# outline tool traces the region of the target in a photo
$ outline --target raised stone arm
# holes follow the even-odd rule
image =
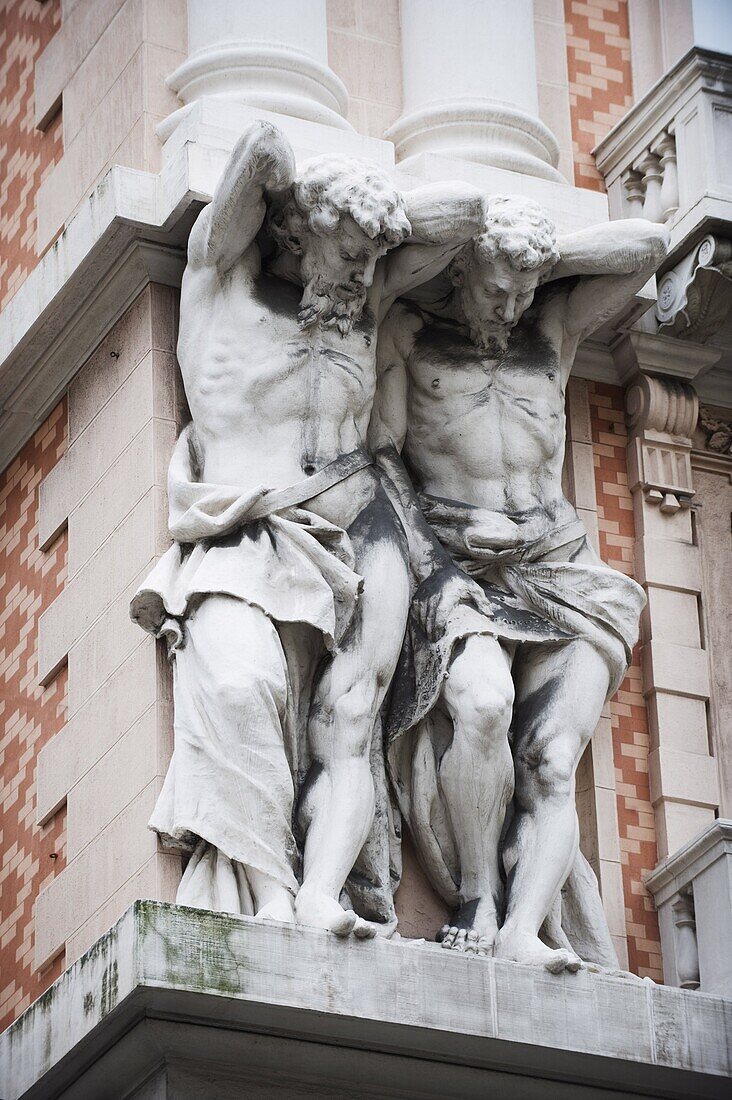
[[[573,277],[575,284],[568,292],[565,326],[568,334],[580,340],[609,320],[653,274],[667,253],[670,234],[665,226],[642,219],[626,219],[591,227],[559,238],[560,259],[551,271],[550,281]]]
[[[281,192],[287,190],[293,182],[295,170],[294,154],[284,134],[272,124],[263,121],[252,124],[240,138],[233,150],[212,200],[199,217],[190,235],[188,261],[195,266],[216,265],[223,270],[230,268],[251,245],[262,224],[266,211],[265,192]]]
[[[411,235],[404,244],[388,257],[380,317],[384,317],[396,298],[439,274],[464,244],[482,228],[484,213],[484,196],[478,189],[466,184],[452,182],[427,185],[404,194],[406,213],[411,225]]]

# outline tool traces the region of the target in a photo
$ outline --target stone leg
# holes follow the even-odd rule
[[[329,661],[315,686],[308,733],[312,765],[302,797],[301,815],[307,829],[304,851],[304,878],[296,903],[298,923],[327,928],[342,936],[353,930],[360,936],[374,935],[375,928],[340,906],[338,898],[370,830],[375,806],[374,784],[369,757],[373,725],[396,666],[406,623],[409,595],[404,536],[397,517],[381,488],[349,529],[356,556],[356,568],[365,581],[354,618],[337,652]]]
[[[440,762],[439,780],[451,823],[461,871],[460,894],[461,905],[451,923],[441,930],[443,947],[491,952],[497,931],[503,893],[499,869],[499,844],[507,806],[513,792],[514,772],[508,737],[514,697],[509,655],[493,636],[470,636],[457,651],[451,662],[440,700],[452,719],[453,737]]]
[[[549,970],[578,969],[581,960],[565,949],[553,951],[541,942],[538,933],[572,867],[578,848],[578,825],[575,807],[575,771],[583,750],[596,727],[609,685],[609,672],[605,658],[587,641],[578,640],[554,648],[526,647],[514,665],[516,704],[513,723],[516,784],[514,814],[507,838],[504,857],[508,877],[506,919],[496,942],[496,956],[523,962],[544,964]]]

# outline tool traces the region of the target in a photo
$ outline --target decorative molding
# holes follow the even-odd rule
[[[345,85],[329,68],[302,52],[282,44],[266,43],[219,43],[199,51],[185,60],[165,81],[186,107],[170,115],[160,124],[157,133],[164,142],[182,119],[184,110],[203,96],[237,96],[248,106],[350,131],[354,129],[345,117],[348,101]]]
[[[551,131],[539,120],[517,106],[482,98],[463,97],[446,102],[430,104],[402,116],[387,130],[385,136],[395,143],[397,158],[408,169],[412,159],[424,152],[431,152],[485,164],[558,182],[567,183],[556,168],[559,157],[559,147]]]
[[[717,418],[704,406],[700,406],[698,414],[698,426],[706,435],[706,448],[722,456],[732,456],[732,422]]]
[[[656,313],[660,326],[660,333],[685,340],[690,339],[703,344],[716,334],[727,319],[732,309],[732,241],[707,234],[696,248],[689,253],[659,280]]]
[[[708,372],[718,361],[722,354],[722,350],[688,342],[681,343],[673,337],[633,330],[624,334],[612,350],[620,383],[627,383],[639,372],[674,378],[689,382],[694,381],[699,375]]]
[[[639,373],[626,391],[625,400],[629,431],[629,482],[631,490],[641,488],[649,505],[658,505],[661,512],[669,515],[689,506],[694,493],[691,464],[691,435],[696,425],[698,413],[698,399],[693,386],[674,378],[665,378]]]
[[[652,894],[658,908],[671,899],[720,858],[726,855],[732,856],[732,820],[719,818],[674,853],[666,857],[644,880],[645,885]]]

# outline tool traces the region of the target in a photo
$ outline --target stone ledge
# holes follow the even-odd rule
[[[99,1098],[144,1095],[146,1099],[241,1096],[243,1081],[261,1085],[246,1095],[267,1096],[349,1096],[478,1097],[497,1087],[506,1095],[555,1098],[560,1081],[562,1097],[602,1096],[723,1097],[732,1069],[729,1036],[732,1025],[732,1001],[587,971],[555,977],[539,969],[443,951],[409,942],[342,941],[323,933],[141,900],[0,1037],[0,1096],[7,1100],[84,1096]]]

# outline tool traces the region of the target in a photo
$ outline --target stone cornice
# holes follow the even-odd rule
[[[701,81],[709,88],[722,87],[732,94],[732,60],[728,55],[694,46],[673,65],[619,121],[593,150],[599,171],[605,176],[611,176],[635,158],[648,132],[662,129],[669,115],[676,112],[684,97]]]
[[[653,895],[658,907],[688,885],[707,867],[726,854],[732,855],[732,820],[718,819],[706,829],[676,852],[662,861],[652,872],[645,877],[645,884]]]
[[[4,310],[0,320],[0,470],[4,467],[53,407],[80,366],[149,281],[179,286],[185,262],[185,241],[197,210],[196,195],[187,190],[165,219],[160,217],[159,180],[154,176],[118,166],[113,167]]]

